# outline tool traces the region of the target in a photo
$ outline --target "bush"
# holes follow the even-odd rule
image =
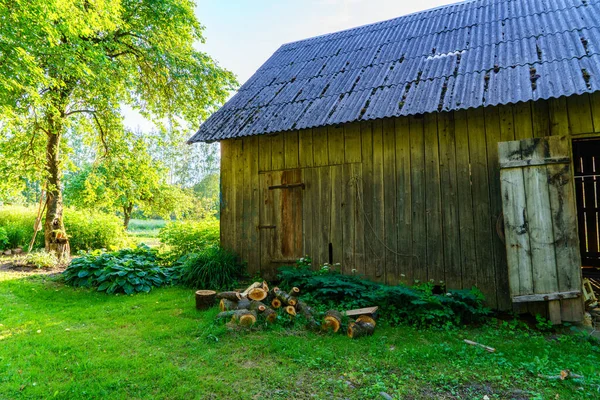
[[[71,249],[74,253],[80,250],[89,250],[105,248],[115,250],[129,244],[120,219],[114,216],[94,211],[87,211],[71,209],[66,209],[64,221],[66,230],[69,237]],[[0,228],[5,230],[7,238],[6,248],[28,247],[33,235],[33,227],[37,213],[35,208],[11,206],[0,207]],[[44,236],[43,231],[38,232],[34,248],[44,248]]]
[[[442,294],[434,294],[434,286],[432,282],[413,286],[400,285],[390,286],[370,281],[358,276],[341,275],[326,264],[318,272],[310,269],[310,259],[300,259],[295,267],[280,267],[278,277],[282,280],[281,285],[285,290],[297,285],[311,302],[324,308],[347,309],[378,305],[382,318],[393,324],[406,323],[419,326],[458,326],[479,321],[490,312],[484,305],[484,298],[480,291],[475,288],[471,290],[449,290]]]
[[[224,249],[219,246],[210,246],[199,252],[187,255],[178,261],[176,267],[179,277],[179,283],[186,286],[197,289],[201,288],[219,290],[232,289],[239,279],[245,276],[245,265],[238,262],[237,256],[233,253]]]
[[[0,251],[4,250],[8,248],[9,242],[8,236],[5,228],[1,227],[0,228]]]
[[[218,245],[220,240],[220,232],[219,221],[215,219],[205,219],[207,220],[196,221],[174,222],[168,224],[160,231],[159,236],[163,244],[169,247],[168,253],[174,261],[187,254],[198,253],[209,247]]]
[[[158,287],[170,284],[172,276],[172,269],[160,267],[156,251],[144,245],[140,245],[135,249],[125,249],[115,252],[109,252],[95,251],[74,259],[63,273],[66,283],[76,287],[96,288],[109,294],[114,293],[120,293],[131,294],[141,292],[149,293],[152,287]]]

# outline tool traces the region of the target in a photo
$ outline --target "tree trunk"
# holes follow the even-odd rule
[[[133,203],[129,202],[126,206],[123,206],[124,216],[124,227],[127,231],[131,216],[133,209]]]
[[[48,178],[47,193],[47,205],[46,216],[44,225],[45,245],[46,251],[55,253],[60,263],[68,262],[70,258],[70,250],[69,241],[65,229],[63,221],[63,203],[61,181],[62,173],[60,159],[60,142],[62,134],[62,124],[58,123],[53,117],[49,118],[51,130],[47,134],[48,139],[46,153]]]

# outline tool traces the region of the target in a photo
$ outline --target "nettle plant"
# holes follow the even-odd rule
[[[159,266],[157,251],[141,244],[135,249],[125,249],[114,252],[95,251],[87,253],[83,253],[81,257],[74,259],[63,274],[66,283],[76,287],[95,288],[99,291],[109,293],[121,293],[130,294],[142,292],[148,293],[152,288],[171,284],[172,269]]]

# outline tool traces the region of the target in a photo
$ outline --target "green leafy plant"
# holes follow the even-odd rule
[[[297,261],[296,266],[280,267],[278,276],[281,280],[281,286],[286,289],[295,286],[299,287],[309,302],[321,309],[334,308],[338,309],[359,308],[378,305],[383,319],[394,325],[405,323],[412,325],[442,327],[458,326],[479,321],[490,312],[484,305],[484,297],[476,288],[469,290],[449,290],[439,294],[434,293],[435,286],[432,282],[420,283],[414,286],[399,285],[390,286],[370,281],[362,277],[354,275],[342,275],[335,266],[323,265],[317,270],[312,270],[310,259],[306,257]]]
[[[135,249],[126,249],[110,253],[99,251],[84,254],[80,257],[73,260],[63,274],[66,283],[76,287],[96,288],[107,293],[120,293],[131,294],[141,292],[149,293],[152,287],[158,287],[171,284],[172,280],[172,269],[160,266],[157,251],[141,244]]]
[[[5,228],[1,227],[0,228],[0,250],[3,250],[7,248],[9,244],[9,241],[7,233]]]
[[[239,262],[235,254],[219,246],[210,246],[199,252],[187,255],[179,260],[174,268],[178,271],[178,282],[186,286],[194,288],[219,289],[229,289],[233,287],[239,279],[245,276],[246,272],[245,265]]]
[[[220,233],[219,221],[215,219],[206,219],[199,221],[195,221],[173,222],[168,224],[160,231],[159,236],[162,243],[168,247],[167,253],[172,260],[176,260],[188,254],[198,253],[209,247],[219,245]]]
[[[33,266],[40,268],[50,268],[55,266],[58,264],[58,260],[55,254],[47,252],[43,250],[34,251],[25,255],[23,258],[22,263],[26,265]]]

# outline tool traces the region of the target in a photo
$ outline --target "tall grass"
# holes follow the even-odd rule
[[[71,249],[74,252],[81,250],[90,250],[104,248],[114,250],[130,245],[126,236],[120,219],[115,216],[95,211],[69,209],[65,209],[64,216],[65,228],[69,237]],[[6,248],[14,248],[18,247],[27,248],[33,236],[35,222],[37,211],[35,207],[11,206],[2,206],[0,210],[0,227],[5,230],[8,244]],[[44,244],[44,234],[42,229],[37,235],[34,248],[42,248]]]

